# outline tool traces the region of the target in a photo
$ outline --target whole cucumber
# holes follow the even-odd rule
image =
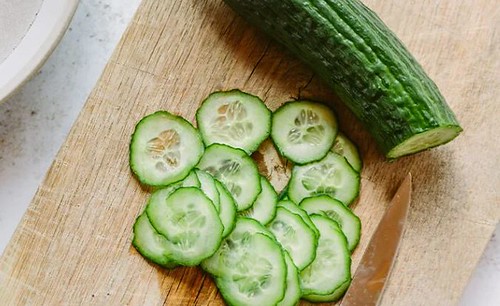
[[[443,144],[455,138],[462,130],[455,116],[435,84],[402,43],[377,15],[358,0],[225,0],[225,2],[249,22],[260,28],[283,45],[304,62],[331,87],[369,131],[387,158],[393,159]]]

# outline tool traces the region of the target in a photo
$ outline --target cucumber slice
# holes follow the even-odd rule
[[[281,200],[283,201],[279,201],[277,205],[278,207],[282,207],[286,209],[295,214],[299,215],[306,224],[315,232],[316,236],[319,236],[319,232],[316,228],[314,224],[311,220],[309,216],[306,211],[301,208],[296,204],[293,202],[289,200]]]
[[[300,203],[305,198],[317,195],[325,194],[341,201],[348,207],[358,195],[360,187],[360,178],[359,173],[354,170],[343,157],[330,151],[322,160],[304,165],[296,165],[294,166],[289,184],[288,194],[291,200],[296,203]]]
[[[225,237],[230,234],[234,227],[236,222],[236,206],[235,202],[230,193],[222,183],[216,180],[215,179],[216,188],[219,193],[220,197],[220,205],[219,216],[224,227],[223,231],[222,236]]]
[[[202,269],[215,276],[222,275],[225,268],[225,263],[226,257],[223,256],[227,250],[224,248],[229,248],[234,241],[238,241],[246,239],[250,236],[258,233],[266,235],[277,242],[273,234],[264,226],[257,221],[253,219],[238,216],[236,219],[235,225],[229,236],[223,241],[221,246],[214,255],[202,262],[201,265]]]
[[[142,184],[157,187],[161,187],[180,180],[186,177],[200,159],[204,150],[203,144],[200,136],[196,129],[187,121],[181,117],[169,113],[165,111],[159,111],[145,117],[139,121],[132,136],[130,147],[129,159],[131,170]]]
[[[331,149],[331,151],[340,155],[344,157],[352,167],[352,168],[358,172],[360,172],[362,168],[362,161],[360,157],[359,152],[355,144],[342,133],[340,131],[337,136]]]
[[[335,290],[332,294],[324,295],[309,295],[303,296],[304,299],[309,301],[312,302],[318,303],[319,302],[335,302],[342,298],[344,294],[345,294],[351,282],[350,280],[345,282],[337,288]]]
[[[285,296],[287,268],[282,250],[275,240],[266,235],[259,233],[252,234],[242,235],[243,239],[233,239],[231,234],[226,238],[221,247],[222,251],[218,254],[223,258],[220,260],[223,264],[222,273],[215,277],[215,282],[221,293],[225,301],[230,305],[275,305]]]
[[[152,262],[169,269],[179,266],[171,259],[172,245],[163,235],[159,234],[151,224],[145,210],[137,219],[134,225],[134,235],[132,243],[139,253]],[[175,183],[161,189],[156,190],[151,196],[148,201],[148,205],[152,202],[157,202],[159,203],[166,200],[170,194],[180,187],[200,187],[200,184],[194,171],[191,171],[187,177],[180,182]]]
[[[238,212],[244,210],[250,207],[261,191],[260,175],[257,167],[254,161],[242,150],[230,147],[226,145],[218,144],[213,144],[206,148],[205,153],[199,163],[198,168],[205,170],[225,185],[235,200]]]
[[[313,197],[304,199],[300,204],[300,207],[305,210],[309,214],[319,214],[324,215],[337,222],[346,237],[348,244],[348,249],[352,252],[355,248],[358,245],[361,233],[361,221],[354,213],[341,202],[325,195]]]
[[[136,220],[133,229],[134,236],[132,242],[133,245],[141,255],[150,261],[163,267],[170,269],[177,267],[178,265],[170,259],[169,255],[170,244],[165,237],[159,234],[150,223],[146,213],[142,213]]]
[[[203,260],[213,255],[220,245],[222,238],[223,226],[216,210],[211,200],[199,189],[195,187],[180,187],[173,192],[164,200],[150,202],[146,209],[150,221],[154,228],[172,244],[171,255],[171,259],[180,264],[188,266],[193,266],[198,264]]]
[[[316,255],[316,250],[318,242],[318,237],[315,233],[302,219],[299,215],[293,213],[282,207],[278,207],[277,210],[276,217],[269,223],[267,227],[275,236],[278,241],[290,255],[294,263],[299,270],[302,270],[310,264],[314,259]]]
[[[301,291],[300,285],[299,272],[292,259],[287,251],[283,251],[285,261],[287,268],[286,289],[284,297],[276,306],[293,306],[297,305],[301,297],[302,292]]]
[[[303,296],[316,295],[329,295],[335,292],[335,290],[351,279],[350,267],[351,263],[350,253],[347,246],[347,241],[337,223],[327,217],[315,214],[311,216],[311,220],[316,226],[320,232],[319,241],[315,260],[307,267],[300,274],[301,285]]]
[[[261,191],[257,198],[251,207],[239,213],[242,217],[243,216],[254,219],[265,225],[271,221],[275,217],[276,213],[276,208],[277,200],[278,196],[274,188],[266,177],[261,176],[260,180],[261,182]]]
[[[220,211],[220,197],[219,192],[216,186],[216,180],[208,173],[202,170],[197,169],[193,172],[195,172],[198,179],[200,183],[200,187],[201,189],[205,194],[212,202],[218,212]]]
[[[176,190],[181,187],[195,187],[200,188],[200,183],[194,171],[191,171],[186,178],[179,182],[174,183],[167,186],[163,188],[159,189],[152,193],[148,201],[145,211],[146,214],[150,205],[160,205]]]
[[[201,107],[197,110],[196,118],[201,135],[206,146],[208,146],[214,143],[219,143],[242,149],[249,154],[257,150],[260,145],[269,135],[271,128],[271,113],[262,100],[256,96],[234,89],[236,90],[215,92],[211,94],[203,101]]]
[[[298,164],[303,164],[322,159],[325,156],[332,146],[337,134],[338,128],[335,116],[331,109],[322,104],[308,101],[292,101],[284,104],[274,112],[272,119],[271,137],[281,155]]]

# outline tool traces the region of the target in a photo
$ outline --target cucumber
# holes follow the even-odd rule
[[[218,190],[216,186],[216,180],[208,173],[202,170],[197,169],[193,172],[195,172],[198,179],[200,183],[200,188],[205,194],[212,202],[218,213],[220,210],[220,195]]]
[[[201,185],[198,179],[195,171],[191,171],[186,178],[181,181],[173,183],[162,188],[155,190],[151,195],[148,201],[148,205],[152,202],[165,201],[172,192],[181,187],[200,187]]]
[[[281,155],[298,164],[302,164],[318,160],[325,156],[332,146],[338,131],[337,121],[331,109],[324,105],[308,101],[292,101],[284,104],[277,109],[273,114],[271,136],[274,143]]]
[[[201,187],[201,185],[200,181],[197,176],[195,171],[192,171],[180,182],[179,187],[181,186],[186,187]]]
[[[293,202],[289,200],[280,200],[277,205],[278,207],[282,207],[295,214],[299,215],[306,224],[315,232],[316,236],[319,236],[319,232],[316,228],[314,224],[311,220],[309,216],[306,211],[301,208],[296,204]]]
[[[340,155],[344,157],[355,171],[360,172],[362,168],[362,162],[357,148],[351,140],[346,137],[343,133],[339,132],[337,136],[331,149],[331,151]]]
[[[260,180],[261,182],[261,192],[251,207],[245,210],[240,212],[239,215],[254,219],[265,225],[271,221],[275,217],[276,213],[276,207],[278,200],[278,196],[274,188],[266,177],[261,176]]]
[[[250,236],[259,233],[267,236],[274,240],[279,245],[274,235],[264,226],[254,219],[243,217],[237,217],[236,220],[235,225],[230,235],[223,240],[221,246],[214,255],[208,258],[201,263],[201,268],[214,276],[220,276],[224,273],[226,257],[228,250],[232,247],[234,243],[245,240]]]
[[[228,91],[221,91],[210,94],[202,103],[196,114],[197,123],[205,145],[208,146],[214,143],[219,143],[242,149],[249,154],[257,150],[260,145],[269,135],[271,128],[271,113],[262,100],[255,96],[235,89]]]
[[[300,203],[304,198],[324,194],[328,195],[342,202],[346,206],[350,205],[359,194],[360,184],[360,178],[359,173],[355,171],[343,157],[330,151],[322,160],[304,165],[295,165],[292,170],[292,174],[290,179],[288,191],[289,198],[296,203]]]
[[[272,232],[265,226],[256,220],[250,218],[238,216],[237,219],[236,224],[231,234],[234,239],[243,239],[243,236],[248,235],[252,235],[256,233],[260,233],[266,235],[275,240],[276,239]]]
[[[171,243],[170,252],[171,250],[170,258],[175,262],[187,266],[192,266],[197,265],[203,260],[213,255],[220,245],[222,238],[223,226],[216,210],[212,202],[199,188],[193,187],[181,187],[173,191],[165,200],[152,201],[147,205],[146,212],[151,223],[158,233],[164,236]]]
[[[323,195],[321,196],[312,197],[304,199],[300,204],[300,207],[306,211],[309,215],[314,214],[321,214],[329,218],[338,223],[348,242],[348,247],[351,252],[355,249],[359,242],[361,231],[361,221],[354,213],[341,202],[330,197],[330,196]]]
[[[225,2],[249,22],[257,26],[286,47],[307,65],[335,91],[371,134],[387,158],[392,159],[417,152],[449,142],[463,130],[437,87],[402,43],[380,18],[359,0],[225,0]]]
[[[222,183],[216,180],[215,181],[216,187],[218,192],[220,196],[220,203],[219,216],[223,225],[224,229],[221,236],[225,237],[230,234],[234,227],[236,222],[236,206],[235,202],[230,193]]]
[[[335,290],[333,293],[326,295],[313,295],[315,294],[305,295],[303,298],[308,301],[316,303],[325,302],[334,302],[339,300],[346,292],[351,282],[350,280],[345,282],[337,288]]]
[[[300,286],[299,272],[288,252],[285,251],[283,252],[287,269],[286,286],[286,290],[283,299],[276,306],[292,306],[297,305],[300,299],[302,294]]]
[[[324,296],[331,295],[346,282],[350,281],[351,277],[350,269],[351,265],[350,253],[347,246],[347,241],[337,223],[324,216],[314,214],[310,218],[320,232],[320,235],[315,259],[307,268],[300,272],[300,277],[303,299],[310,295],[319,295]]]
[[[267,235],[257,233],[242,240],[233,242],[224,255],[226,257],[225,264],[224,275],[215,277],[215,282],[220,292],[227,304],[242,306],[247,305],[251,306],[258,305],[276,305],[284,296],[286,288],[286,275],[287,269],[282,250],[278,244]]]
[[[197,167],[206,171],[225,185],[233,197],[236,203],[238,212],[244,210],[250,207],[261,191],[260,175],[257,166],[251,157],[246,154],[243,150],[234,148],[221,144],[213,144],[206,148],[205,152]]]
[[[234,230],[223,240],[220,247],[213,256],[203,261],[201,265],[203,269],[212,275],[225,301],[230,305],[274,305],[285,296],[287,268],[285,258],[280,245],[268,230],[255,220],[238,216]]]
[[[169,256],[170,243],[166,239],[166,238],[158,233],[151,224],[145,212],[143,213],[136,219],[133,229],[134,236],[133,237],[132,244],[141,255],[150,261],[163,267],[171,270],[179,265],[173,262]]]
[[[316,256],[316,250],[318,242],[318,237],[314,231],[305,223],[299,215],[293,213],[282,207],[278,207],[277,210],[276,217],[267,225],[268,229],[272,232],[278,241],[282,246],[290,255],[296,267],[300,270],[302,270],[312,262]]]
[[[204,147],[200,136],[197,130],[187,121],[181,117],[173,115],[166,111],[159,111],[144,117],[138,122],[131,139],[129,157],[129,163],[132,171],[141,183],[148,186],[161,187],[184,179],[199,161],[204,151]]]

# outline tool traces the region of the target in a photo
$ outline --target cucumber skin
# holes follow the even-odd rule
[[[427,75],[403,44],[376,14],[358,0],[224,0],[227,4],[252,24],[258,27],[283,45],[306,64],[331,87],[370,132],[384,154],[391,159],[416,152],[451,141],[463,130],[435,84]],[[438,128],[450,129],[451,135],[438,143],[427,145],[425,143],[408,152],[399,154],[391,153],[397,146],[414,136]]]

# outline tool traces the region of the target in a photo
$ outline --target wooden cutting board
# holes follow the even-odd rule
[[[183,115],[193,122],[195,110],[202,99],[214,90],[238,88],[261,96],[272,110],[291,98],[302,97],[331,102],[339,115],[341,127],[360,147],[364,163],[360,200],[353,206],[363,223],[363,237],[353,257],[353,271],[380,217],[397,186],[409,170],[414,174],[414,197],[400,252],[383,301],[383,305],[450,305],[456,303],[500,216],[499,136],[500,54],[499,27],[500,11],[497,0],[366,1],[403,40],[439,86],[460,120],[465,130],[460,137],[448,145],[390,163],[385,161],[368,134],[330,91],[312,72],[275,43],[246,23],[219,0],[200,0],[168,1],[144,0],[114,53],[0,260],[0,300],[3,305],[29,304],[34,305],[90,304],[101,305],[218,305],[222,302],[210,278],[194,268],[179,268],[168,272],[148,263],[131,246],[132,224],[144,206],[149,193],[141,189],[131,175],[128,165],[128,145],[135,123],[146,114],[162,109]],[[287,174],[277,162],[276,154],[268,141],[255,156],[262,170],[278,188],[284,185]]]

